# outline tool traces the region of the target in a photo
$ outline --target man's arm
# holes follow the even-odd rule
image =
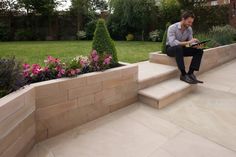
[[[197,39],[195,39],[191,36],[193,35],[191,34],[188,39],[190,41],[186,41],[182,42],[176,39],[175,33],[175,29],[173,27],[169,27],[168,30],[167,36],[168,36],[170,46],[176,46],[178,45],[185,46],[192,43],[197,41]]]

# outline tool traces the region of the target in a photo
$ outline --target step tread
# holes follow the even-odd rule
[[[186,89],[192,86],[196,86],[195,85],[191,85],[179,80],[179,78],[175,78],[168,80],[156,85],[140,90],[139,91],[138,93],[141,95],[152,98],[153,99],[157,100],[162,99],[168,96],[181,91]]]
[[[138,63],[139,69],[138,81],[141,82],[142,82],[152,79],[156,79],[165,75],[168,75],[172,73],[177,73],[178,69],[175,67],[161,64],[153,63],[152,63],[148,61],[144,62],[142,62]]]

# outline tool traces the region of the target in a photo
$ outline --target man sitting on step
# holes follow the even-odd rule
[[[195,17],[193,13],[189,11],[187,11],[182,14],[182,20],[172,25],[168,28],[167,37],[167,48],[166,46],[167,51],[167,55],[171,57],[175,57],[178,67],[181,72],[180,80],[181,80],[190,84],[204,83],[201,81],[197,80],[196,76],[194,75],[194,71],[199,71],[203,53],[203,45],[199,45],[194,47],[190,47],[191,44],[199,42],[197,38],[193,38],[193,32],[191,27],[193,23]],[[188,73],[185,70],[184,57],[188,57],[191,56],[193,57],[190,66]]]

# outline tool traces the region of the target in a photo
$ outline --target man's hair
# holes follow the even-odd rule
[[[193,12],[191,11],[184,11],[181,16],[181,18],[186,19],[190,18],[188,17],[195,18],[195,16]]]

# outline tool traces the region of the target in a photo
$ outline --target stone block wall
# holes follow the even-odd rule
[[[33,146],[36,143],[56,135],[85,123],[93,120],[110,113],[137,101],[138,81],[138,66],[132,64],[108,70],[101,72],[97,72],[85,74],[74,78],[66,78],[37,83],[25,87],[0,99],[0,157],[23,157]]]

